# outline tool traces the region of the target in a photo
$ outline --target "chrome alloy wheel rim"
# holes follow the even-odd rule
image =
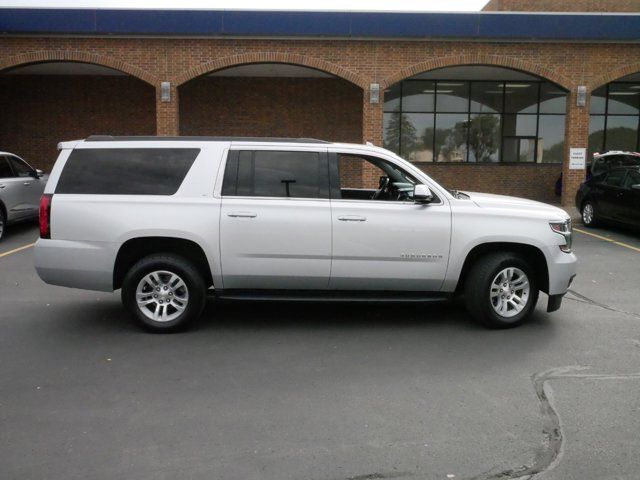
[[[0,217],[0,240],[3,236],[4,232],[4,221],[2,217]]]
[[[589,224],[592,222],[593,218],[593,206],[589,203],[588,203],[584,206],[582,215],[583,221],[585,224]]]
[[[503,317],[510,318],[515,316],[521,312],[527,304],[530,292],[530,287],[527,275],[520,269],[513,267],[509,267],[499,272],[494,279],[491,285],[490,298],[494,311]]]
[[[188,289],[184,281],[177,275],[168,271],[154,271],[143,277],[138,284],[136,291],[136,300],[139,310],[148,318],[157,322],[169,322],[177,318],[186,308],[188,304],[189,296]]]

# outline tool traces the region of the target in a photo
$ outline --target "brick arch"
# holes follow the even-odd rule
[[[517,70],[544,78],[568,90],[571,89],[572,82],[564,76],[550,69],[538,64],[513,58],[496,55],[464,55],[436,58],[408,66],[388,77],[381,82],[381,87],[386,88],[404,79],[424,72],[447,67],[471,65],[479,66],[483,65],[500,67]]]
[[[640,72],[640,63],[635,63],[630,65],[625,66],[609,71],[605,74],[598,77],[590,83],[590,92],[602,86],[626,76],[629,75]]]
[[[159,81],[155,76],[144,70],[134,65],[109,57],[86,52],[79,52],[60,50],[52,51],[41,51],[26,53],[14,56],[4,60],[0,60],[0,72],[6,69],[28,64],[52,62],[72,62],[93,64],[111,68],[128,74],[155,87]]]
[[[221,58],[200,64],[187,70],[183,73],[173,79],[173,84],[179,86],[197,77],[211,72],[245,64],[266,63],[279,63],[303,66],[326,72],[341,78],[363,89],[364,90],[369,83],[357,74],[338,65],[316,58],[295,54],[275,52],[260,52],[258,53],[240,54]]]

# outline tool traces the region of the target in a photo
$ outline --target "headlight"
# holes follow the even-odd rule
[[[567,253],[571,253],[572,241],[572,228],[571,219],[568,219],[562,222],[549,222],[550,226],[553,231],[561,235],[565,238],[565,245],[561,245],[560,248],[563,252]]]

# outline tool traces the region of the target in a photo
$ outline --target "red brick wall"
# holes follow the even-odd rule
[[[342,80],[325,78],[257,78],[235,77],[201,77],[185,84],[179,88],[180,104],[180,134],[186,135],[272,136],[277,137],[305,137],[344,142],[362,142],[362,89]]]
[[[171,103],[161,103],[156,93],[156,131],[160,134],[179,134],[179,111],[189,107],[188,95],[182,103],[175,87],[198,75],[237,64],[261,62],[279,62],[303,65],[327,71],[365,89],[371,83],[380,83],[382,88],[414,74],[436,68],[468,64],[496,65],[526,71],[558,83],[573,93],[568,108],[565,159],[570,147],[588,147],[588,108],[575,107],[575,91],[578,85],[585,85],[591,90],[605,83],[640,70],[640,44],[576,43],[512,43],[461,41],[450,42],[428,41],[242,39],[99,38],[1,37],[0,42],[0,69],[35,61],[64,60],[93,62],[119,69],[144,80],[154,87],[158,87],[160,81],[170,81],[174,89]],[[377,144],[382,144],[382,104],[370,105],[366,90],[361,108],[362,140],[370,140]],[[565,204],[570,206],[584,172],[567,170]],[[478,167],[471,165],[451,166],[459,178],[471,178]],[[524,183],[515,187],[522,196],[536,196],[538,187]],[[504,178],[509,182],[509,173],[514,167],[504,165],[492,167],[500,170],[496,178]],[[32,123],[36,136],[47,135],[46,128]],[[531,166],[542,171],[553,167]],[[473,189],[486,189],[480,182]],[[17,147],[26,148],[23,142],[17,142]],[[504,188],[498,184],[492,189]],[[317,136],[330,136],[313,132]]]
[[[97,76],[26,76],[0,76],[0,150],[12,152],[24,158],[35,167],[49,171],[57,157],[57,145],[60,141],[84,138],[92,134],[135,135],[155,135],[155,91],[151,86],[131,77]]]
[[[485,11],[524,11],[571,12],[640,12],[640,0],[492,0],[482,9]]]
[[[536,200],[553,203],[559,203],[560,199],[555,195],[555,185],[563,166],[554,164],[508,165],[478,164],[438,164],[424,163],[417,165],[436,181],[446,188],[470,191],[478,191],[529,198]]]

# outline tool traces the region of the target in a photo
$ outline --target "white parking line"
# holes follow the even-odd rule
[[[3,253],[0,253],[0,258],[25,250],[34,246],[35,242],[33,243],[16,248]]]

